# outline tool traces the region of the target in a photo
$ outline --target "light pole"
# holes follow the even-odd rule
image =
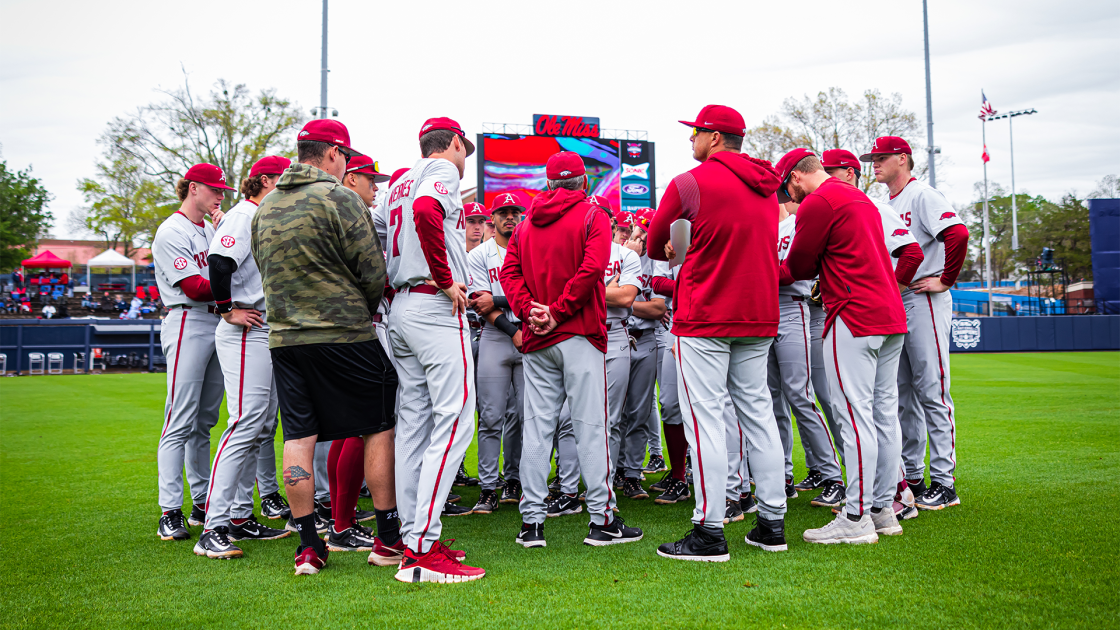
[[[1038,112],[1032,108],[1027,110],[1023,110],[1013,111],[988,117],[988,120],[993,120],[1005,118],[1009,120],[1010,151],[1012,202],[1012,220],[1013,224],[1012,249],[1017,251],[1019,248],[1017,225],[1017,208],[1015,192],[1014,160],[1013,155],[1013,137],[1012,122],[1014,117],[1022,115],[1030,115]]]
[[[322,22],[321,76],[320,106],[316,108],[311,108],[311,114],[320,118],[327,118],[329,111],[332,116],[338,117],[338,110],[328,110],[328,100],[327,96],[328,76],[328,0],[323,0]]]
[[[981,116],[982,124],[982,135],[984,148],[983,165],[984,172],[983,227],[983,232],[987,291],[988,295],[988,316],[993,316],[992,301],[992,270],[989,231],[989,218],[987,164],[989,160],[986,147],[986,117]]]
[[[939,150],[934,146],[933,131],[931,82],[927,4],[927,0],[923,0],[923,16],[925,51],[926,106],[927,110],[927,130],[929,186],[936,188],[935,164],[934,159]]]

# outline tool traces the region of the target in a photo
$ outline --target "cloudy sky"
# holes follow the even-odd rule
[[[737,107],[751,127],[778,110],[781,101],[837,86],[853,97],[868,88],[902,95],[904,106],[925,119],[921,2],[914,0],[886,3],[688,1],[531,3],[522,1],[385,3],[332,0],[330,8],[330,102],[350,129],[354,146],[392,168],[409,165],[418,157],[416,134],[425,117],[443,115],[454,117],[472,134],[486,122],[530,123],[533,113],[599,116],[605,128],[645,130],[657,145],[659,183],[692,167],[686,129],[675,121],[692,117],[708,102]],[[208,88],[219,77],[258,88],[274,88],[306,110],[317,104],[319,91],[321,1],[278,0],[268,3],[198,0],[188,4],[118,0],[43,3],[2,0],[0,14],[0,143],[9,168],[31,167],[52,193],[57,235],[68,236],[64,218],[82,202],[75,181],[93,174],[98,138],[110,119],[160,98],[155,89],[180,86],[184,67],[195,89]],[[948,163],[938,171],[939,187],[956,203],[971,199],[973,183],[982,179],[980,89],[1000,111],[1035,107],[1039,114],[1015,119],[1016,179],[1019,190],[1055,198],[1072,189],[1086,194],[1106,174],[1120,172],[1120,4],[1114,0],[1085,0],[1073,3],[945,0],[930,3],[934,137]],[[1010,186],[1007,121],[989,123],[990,179]],[[464,185],[476,182],[472,163]]]

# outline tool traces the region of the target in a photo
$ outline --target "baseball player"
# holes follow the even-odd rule
[[[243,551],[231,542],[248,539],[269,540],[290,536],[290,531],[270,528],[256,522],[253,514],[252,487],[261,450],[275,451],[272,440],[277,422],[278,402],[268,344],[268,328],[263,288],[259,271],[250,251],[252,217],[262,199],[274,189],[279,176],[290,164],[290,159],[269,155],[255,163],[240,188],[245,198],[225,214],[211,242],[207,259],[210,270],[211,289],[221,319],[214,334],[215,345],[224,378],[229,420],[214,456],[207,495],[205,529],[194,549],[195,554],[211,558],[242,557]]]
[[[626,328],[627,322],[633,311],[633,305],[642,288],[642,267],[639,253],[627,246],[632,226],[632,214],[620,212],[615,215],[616,224],[612,232],[613,239],[609,261],[604,271],[606,290],[608,344],[606,357],[608,422],[610,429],[611,460],[617,466],[612,485],[617,489],[624,488],[626,476],[635,480],[629,489],[635,494],[630,498],[648,498],[635,479],[641,475],[642,458],[631,458],[624,465],[620,460],[619,453],[624,436],[631,442],[637,442],[643,452],[646,439],[644,419],[640,427],[623,423],[623,408],[629,388],[632,345],[632,338]],[[591,196],[589,201],[602,207],[607,205],[604,200]]]
[[[664,460],[659,402],[656,397],[652,397],[649,421],[649,433],[647,442],[649,458],[643,470],[643,474],[667,473],[668,467]],[[656,267],[660,262],[649,259],[647,254],[643,253],[642,262],[644,270],[648,266],[650,274],[651,296],[661,300],[667,308],[652,329],[657,341],[655,372],[660,375],[662,361],[665,351],[671,344],[666,339],[668,324],[672,320],[668,305],[669,298],[653,290],[653,284],[657,276]],[[648,228],[656,211],[651,208],[644,208],[635,213],[635,223],[641,228],[643,251]]]
[[[782,183],[781,195],[799,203],[799,228],[780,270],[783,284],[820,275],[821,290],[828,315],[825,331],[825,362],[836,416],[840,421],[846,455],[848,481],[845,508],[830,524],[803,532],[805,542],[862,544],[877,542],[879,534],[897,535],[903,532],[892,509],[901,444],[897,416],[897,365],[906,328],[905,315],[883,238],[879,211],[862,192],[827,175],[816,155],[806,149],[796,149],[783,156],[778,165]]]
[[[955,408],[950,394],[949,333],[952,316],[952,300],[949,289],[955,282],[967,253],[968,231],[943,193],[912,177],[913,163],[910,146],[902,138],[886,136],[877,139],[871,151],[859,158],[865,162],[873,162],[876,181],[886,184],[890,192],[889,204],[898,214],[922,248],[924,259],[914,276],[916,280],[902,293],[908,327],[898,373],[900,418],[903,435],[903,460],[905,479],[916,496],[917,506],[922,509],[937,510],[961,503],[955,489]],[[923,474],[928,432],[930,485],[926,489]]]
[[[469,291],[472,307],[489,324],[483,328],[479,344],[477,377],[479,417],[478,442],[478,468],[481,490],[474,513],[487,514],[496,510],[499,502],[519,502],[521,495],[521,485],[516,471],[506,477],[507,485],[500,500],[497,494],[498,467],[511,396],[514,401],[517,440],[520,447],[521,413],[523,406],[523,365],[520,350],[522,342],[521,321],[512,311],[499,279],[503,263],[507,255],[508,242],[528,205],[526,197],[518,192],[498,194],[488,215],[495,226],[495,236],[468,252]],[[520,452],[512,453],[507,437],[507,463],[512,455],[520,460]]]
[[[459,563],[458,556],[438,540],[443,527],[438,510],[444,503],[473,435],[476,403],[474,364],[470,356],[470,329],[466,318],[468,273],[465,244],[465,217],[458,186],[468,157],[475,149],[457,122],[445,117],[426,120],[419,133],[422,158],[391,187],[387,204],[390,218],[390,235],[388,243],[389,281],[397,293],[390,314],[389,337],[398,368],[398,433],[396,443],[397,495],[406,547],[396,578],[405,582],[461,582],[483,578],[485,570]]]
[[[464,205],[466,221],[465,239],[466,249],[468,253],[478,246],[482,243],[485,230],[485,224],[490,214],[482,203],[472,202]]]
[[[203,526],[206,517],[204,509],[210,477],[210,430],[217,424],[223,393],[222,374],[215,348],[214,334],[218,322],[209,281],[208,250],[215,228],[203,220],[209,215],[213,221],[220,221],[224,190],[234,190],[227,185],[219,167],[202,162],[191,167],[175,187],[181,207],[160,225],[153,240],[152,248],[157,284],[163,301],[169,310],[161,325],[161,346],[167,361],[167,397],[157,455],[159,502],[162,512],[158,527],[161,540],[183,540],[191,538],[186,525]],[[183,466],[192,494],[193,508],[186,524],[183,512]]]
[[[674,355],[675,337],[663,326],[658,337],[659,351],[658,373],[659,397],[662,424],[669,456],[670,470],[660,482],[651,485],[649,489],[661,492],[654,502],[659,504],[672,504],[692,498],[686,476],[686,457],[688,446],[684,431],[683,420],[677,389],[676,367]],[[654,277],[652,283],[654,293],[664,297],[671,322],[676,276],[680,266],[670,268],[668,261],[653,260]]]
[[[730,107],[711,105],[704,107],[694,122],[680,121],[692,128],[693,157],[702,164],[674,179],[667,188],[650,229],[647,246],[652,259],[668,260],[676,253],[669,242],[670,225],[681,218],[691,222],[691,244],[679,273],[674,301],[678,393],[686,420],[685,433],[694,454],[696,497],[692,531],[681,540],[661,545],[657,554],[667,558],[703,561],[729,561],[728,547],[723,531],[726,503],[718,500],[727,493],[728,461],[724,399],[730,394],[746,442],[759,505],[755,527],[745,541],[768,551],[785,551],[784,514],[786,510],[779,436],[765,379],[767,354],[778,329],[777,260],[771,251],[777,241],[778,208],[774,195],[780,181],[768,163],[740,153],[745,124],[741,115]],[[728,295],[725,282],[732,278],[739,290]]]
[[[520,507],[523,523],[515,541],[527,548],[546,546],[543,528],[551,448],[559,414],[566,400],[571,414],[580,467],[585,483],[590,525],[584,543],[595,547],[641,540],[642,529],[628,526],[612,511],[615,501],[610,478],[614,460],[610,440],[607,353],[610,340],[606,326],[609,287],[600,284],[600,276],[610,263],[611,251],[609,220],[601,206],[588,200],[586,171],[582,159],[573,152],[561,152],[550,157],[545,168],[549,188],[534,199],[529,219],[514,232],[500,276],[514,311],[522,321],[525,383],[525,422],[521,472],[524,494]]]

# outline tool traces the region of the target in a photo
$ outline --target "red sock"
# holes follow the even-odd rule
[[[672,425],[668,424],[663,424],[663,431],[665,438],[670,461],[671,473],[674,478],[685,481],[685,462],[688,445],[683,428],[683,424]]]
[[[349,527],[354,516],[364,472],[364,441],[360,436],[337,441],[342,444],[333,473],[336,482],[332,488],[332,515],[335,520],[335,531],[341,531]]]
[[[329,497],[333,500],[337,493],[337,479],[336,470],[338,460],[343,448],[344,440],[334,440],[331,444],[328,454],[328,460],[327,464]]]

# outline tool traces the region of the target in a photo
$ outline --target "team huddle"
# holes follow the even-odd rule
[[[672,179],[657,208],[627,212],[591,192],[583,158],[572,152],[555,153],[546,164],[547,189],[531,197],[522,191],[500,192],[488,207],[462,201],[459,186],[474,146],[454,119],[429,118],[419,132],[421,158],[414,166],[383,174],[377,162],[351,148],[347,127],[334,120],[311,120],[297,136],[297,161],[271,155],[256,162],[239,188],[244,199],[223,215],[224,175],[212,164],[195,164],[175,187],[182,207],[160,226],[152,245],[157,281],[168,311],[161,330],[169,386],[158,453],[161,540],[187,540],[187,525],[204,527],[193,553],[210,558],[241,557],[236,541],[296,537],[295,574],[317,574],[332,552],[367,551],[371,565],[396,567],[399,581],[451,583],[479,579],[486,574],[441,539],[442,516],[485,515],[516,502],[523,521],[513,540],[527,548],[546,546],[545,520],[588,511],[585,545],[600,546],[641,541],[644,532],[619,514],[618,496],[666,504],[695,500],[690,533],[656,548],[661,557],[699,561],[729,560],[724,524],[757,514],[745,543],[773,552],[786,550],[786,500],[819,489],[811,504],[837,514],[826,526],[802,532],[809,543],[870,543],[902,532],[901,521],[961,503],[955,489],[955,422],[949,375],[950,293],[967,251],[968,231],[942,194],[914,178],[910,146],[899,137],[880,137],[868,153],[794,149],[775,164],[740,153],[746,123],[735,109],[710,104],[689,122],[695,168]],[[888,204],[869,199],[858,187],[864,163],[891,192]],[[793,418],[809,469],[805,480],[793,479]],[[210,435],[225,395],[230,419],[210,462]],[[462,462],[477,429],[478,477],[469,478]],[[479,485],[477,505],[463,506],[452,485]],[[278,424],[284,433],[283,476],[278,481],[273,443]],[[254,517],[254,484],[263,518],[285,521],[279,529]],[[184,515],[184,468],[194,508]],[[373,512],[357,509],[362,494],[373,499]],[[645,489],[641,482],[656,472],[664,475]]]

